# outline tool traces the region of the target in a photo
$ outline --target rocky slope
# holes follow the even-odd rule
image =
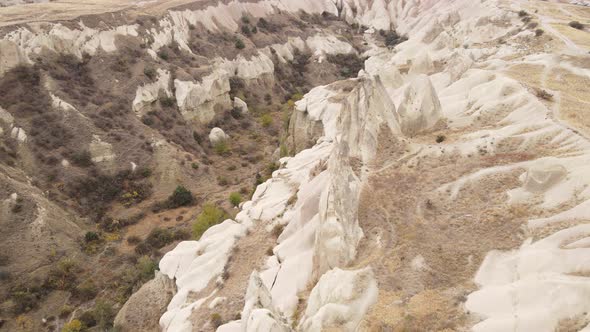
[[[342,17],[380,29],[393,27],[410,38],[392,51],[373,51],[358,78],[315,88],[298,103],[291,124],[292,135],[308,135],[318,143],[290,158],[281,159],[282,167],[245,203],[237,217],[209,230],[199,242],[185,242],[165,256],[160,265],[163,273],[177,280],[178,291],[159,323],[164,330],[214,330],[220,321],[230,320],[217,331],[342,330],[425,330],[528,331],[581,330],[588,324],[584,252],[588,170],[583,166],[587,157],[587,127],[581,106],[587,102],[585,33],[568,26],[569,21],[587,21],[589,13],[584,7],[540,2],[463,1],[346,3],[342,2]],[[258,257],[264,250],[253,251],[249,242],[263,240],[274,233],[279,236],[264,260]],[[375,30],[365,33],[369,43]],[[248,281],[243,275],[253,269]]]
[[[55,249],[94,262],[110,262],[103,270],[84,266],[90,272],[77,280],[93,279],[111,269],[121,268],[105,255],[109,247],[128,252],[130,245],[115,239],[98,256],[77,250],[77,238],[91,227],[84,217],[93,216],[106,235],[142,235],[168,220],[168,230],[182,231],[211,201],[231,212],[226,194],[257,184],[249,200],[240,204],[239,211],[194,234],[194,241],[181,235],[157,248],[166,253],[159,263],[159,272],[132,295],[115,318],[115,327],[130,331],[506,331],[581,331],[588,328],[587,229],[590,174],[588,170],[590,118],[584,113],[590,100],[588,61],[590,10],[579,3],[538,1],[398,0],[174,2],[104,4],[102,10],[112,13],[57,23],[34,22],[16,6],[0,13],[8,23],[0,41],[0,82],[11,94],[0,101],[4,138],[2,177],[4,184],[2,218],[7,231],[5,268],[15,275],[35,275],[36,269],[56,259]],[[16,286],[3,290],[13,297],[4,303],[7,329],[28,324],[26,317],[51,318],[50,331],[82,317],[76,312],[55,319],[57,303],[69,303],[83,310],[94,304],[93,314],[104,312],[100,304],[114,297],[106,279],[97,299],[79,300],[80,290],[54,286],[49,294],[33,295],[43,304],[13,320],[14,307],[27,292]],[[86,205],[104,197],[88,191],[58,193],[75,174],[94,178],[102,175],[80,166],[78,145],[85,145],[94,168],[104,173],[112,170],[150,168],[145,178],[126,174],[123,200],[108,201],[97,213]],[[51,180],[35,178],[52,143],[33,133],[39,125],[84,128],[49,150],[61,169]],[[196,205],[147,212],[132,224],[110,229],[112,222],[149,209],[180,184],[187,186],[198,197]],[[47,102],[21,106],[22,90],[29,91]],[[105,99],[117,100],[115,109],[107,108],[106,123],[95,115],[105,111]],[[41,107],[61,113],[40,119],[34,113]],[[48,22],[72,14],[65,10],[48,13]],[[139,184],[149,182],[153,191],[143,197]],[[143,257],[159,259],[158,250]],[[54,7],[38,4],[40,13]],[[198,167],[187,171],[186,160]],[[26,258],[15,262],[16,251]],[[12,242],[16,233],[25,240]],[[99,95],[86,98],[95,89]]]

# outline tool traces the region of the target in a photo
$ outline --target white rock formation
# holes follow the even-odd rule
[[[301,322],[300,327],[300,331],[321,331],[331,327],[336,327],[343,331],[356,331],[362,318],[372,304],[373,305],[377,300],[378,290],[377,283],[370,268],[354,271],[348,271],[337,269],[329,271],[322,276],[310,294],[306,310]]]
[[[172,251],[167,253],[160,262],[160,270],[170,278],[175,279],[178,290],[168,305],[166,313],[160,319],[160,326],[167,331],[190,331],[192,324],[188,319],[192,311],[200,306],[205,300],[193,301],[188,297],[191,292],[197,293],[203,290],[213,280],[222,274],[225,265],[236,240],[245,234],[247,225],[238,223],[232,220],[227,220],[212,227],[205,232],[199,241],[188,241],[182,242]]]
[[[220,142],[225,141],[230,138],[229,137],[221,128],[215,127],[210,131],[209,138],[210,143],[214,145]]]
[[[283,332],[291,331],[291,328],[286,324],[280,321],[280,315],[275,312],[272,301],[272,296],[264,284],[257,271],[253,271],[250,277],[245,297],[245,303],[244,308],[241,314],[241,331],[270,331]]]
[[[241,114],[245,114],[248,113],[248,105],[244,101],[237,97],[234,97],[233,107],[238,110],[239,110]]]
[[[399,107],[398,112],[400,120],[401,130],[405,135],[411,136],[432,128],[441,118],[441,106],[436,92],[429,78],[425,75],[420,75],[413,79],[410,83],[404,90],[402,98]]]
[[[200,83],[176,80],[174,82],[176,93],[176,99],[181,113],[185,119],[190,120],[195,119],[203,123],[211,122],[215,115],[215,107],[218,105],[227,108],[231,107],[231,101],[229,97],[230,86],[229,83],[230,74],[224,70],[221,70],[204,77]]]
[[[132,103],[132,108],[138,117],[143,116],[145,107],[158,100],[160,96],[164,95],[171,98],[172,94],[169,87],[170,83],[170,72],[162,69],[157,69],[157,79],[155,82],[140,86],[137,89],[135,98]]]
[[[18,127],[14,126],[13,128],[12,126],[11,132],[10,134],[11,138],[16,140],[20,143],[23,143],[27,141],[27,135],[23,128]]]
[[[92,161],[96,163],[107,162],[114,160],[116,156],[112,150],[112,146],[110,143],[102,141],[98,135],[93,135],[93,139],[89,147],[89,151],[92,157]]]

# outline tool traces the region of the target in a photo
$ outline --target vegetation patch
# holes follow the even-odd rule
[[[203,206],[202,211],[197,218],[193,226],[193,238],[197,240],[200,239],[203,234],[208,229],[212,226],[220,223],[225,220],[229,218],[229,215],[222,209],[214,205],[208,203]]]

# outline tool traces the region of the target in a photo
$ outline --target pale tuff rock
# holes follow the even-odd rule
[[[340,40],[336,37],[331,35],[328,36],[316,35],[315,36],[309,37],[306,41],[306,43],[310,49],[314,52],[315,57],[319,58],[319,62],[322,62],[327,54],[347,54],[355,52],[354,48],[348,43]]]
[[[393,63],[388,61],[386,57],[377,56],[373,56],[365,61],[365,72],[372,76],[378,76],[381,82],[386,88],[390,94],[393,94],[394,90],[400,87],[404,84],[404,79],[401,74],[399,70],[397,65]]]
[[[263,332],[266,331],[286,332],[291,330],[285,323],[281,322],[280,317],[275,311],[272,302],[272,296],[264,284],[257,271],[253,271],[250,277],[245,297],[245,303],[244,308],[241,314],[241,331]]]
[[[11,126],[12,125],[14,121],[14,117],[7,111],[0,107],[0,121],[9,126]]]
[[[107,30],[101,31],[86,27],[80,23],[80,30],[75,29],[73,30],[58,23],[52,24],[49,30],[36,29],[32,30],[22,27],[7,34],[4,38],[4,43],[7,41],[17,44],[18,50],[11,50],[12,44],[3,44],[1,48],[4,49],[5,45],[9,46],[7,53],[0,52],[0,64],[8,64],[9,66],[2,68],[4,71],[17,64],[25,62],[31,55],[40,53],[44,48],[60,53],[72,54],[79,57],[86,53],[93,55],[99,50],[107,52],[112,52],[116,50],[115,40],[117,36],[138,36],[137,29],[137,25],[124,26],[120,26]]]
[[[237,97],[234,97],[233,107],[238,110],[240,111],[240,113],[244,114],[248,113],[248,105],[244,101]]]
[[[210,143],[214,145],[220,142],[222,142],[228,139],[229,139],[229,137],[221,128],[215,127],[210,131],[209,138]]]
[[[27,140],[27,136],[26,132],[22,128],[14,126],[11,130],[11,135],[10,133],[11,138],[16,140],[20,143],[25,143]]]
[[[93,135],[93,139],[89,147],[89,151],[92,157],[92,161],[96,163],[107,162],[111,161],[115,159],[115,155],[112,149],[112,145],[107,142],[102,141],[98,135]]]
[[[173,280],[157,270],[155,278],[144,284],[138,291],[134,293],[120,310],[115,318],[114,325],[124,331],[160,331],[158,323],[159,318],[165,311],[168,304],[176,292],[176,286]]]
[[[11,41],[7,40],[0,40],[0,76],[4,74],[8,70],[21,64],[26,64],[29,62],[26,56],[22,50],[17,44]]]
[[[299,327],[301,331],[319,331],[330,328],[337,328],[342,331],[356,331],[361,320],[371,305],[377,301],[378,287],[371,268],[366,268],[361,270],[351,271],[336,269],[329,271],[322,276],[310,294],[305,314]]]
[[[434,65],[431,58],[427,52],[423,52],[416,57],[413,61],[409,71],[409,75],[430,74],[434,71]]]
[[[525,190],[536,193],[543,192],[547,190],[561,180],[567,175],[567,169],[563,166],[558,164],[544,163],[539,163],[531,166],[527,171],[523,186]]]
[[[465,308],[489,318],[474,326],[473,330],[477,332],[487,332],[512,330],[550,332],[555,331],[560,319],[585,315],[590,311],[590,302],[587,295],[590,291],[590,285],[584,275],[575,275],[586,273],[590,268],[590,248],[588,250],[590,225],[583,224],[565,229],[535,242],[531,239],[527,240],[520,249],[510,252],[489,252],[474,280],[483,288],[469,295]]]
[[[160,96],[164,95],[171,98],[172,94],[169,87],[170,81],[170,72],[162,69],[157,69],[157,73],[158,77],[156,81],[137,88],[135,98],[132,103],[132,108],[138,117],[144,115],[145,108],[154,102],[157,101]]]
[[[160,262],[160,270],[171,279],[175,279],[178,291],[168,305],[167,310],[160,319],[160,327],[165,331],[190,331],[192,325],[188,318],[194,309],[198,308],[208,297],[195,301],[189,298],[189,293],[197,293],[206,288],[209,283],[222,274],[234,244],[237,239],[245,234],[247,226],[228,219],[221,223],[210,228],[204,233],[199,241],[183,241],[176,248],[165,255]]]
[[[55,109],[59,109],[66,112],[73,111],[77,112],[76,108],[72,105],[68,103],[52,93],[50,93],[50,95],[52,102],[52,107]]]
[[[299,37],[294,38],[289,36],[288,42],[284,44],[274,44],[269,47],[276,53],[276,54],[280,61],[285,62],[290,61],[294,59],[294,55],[296,50],[300,51],[305,49],[307,45],[304,40]]]
[[[401,102],[398,110],[402,132],[406,135],[411,136],[429,129],[433,127],[441,118],[441,106],[436,92],[429,78],[423,74],[413,79],[409,85],[405,88]]]
[[[202,82],[198,83],[187,81],[174,80],[176,92],[176,99],[181,113],[186,120],[190,120],[194,119],[200,122],[205,123],[209,122],[214,118],[216,104],[227,108],[231,107],[231,101],[229,97],[230,86],[229,83],[230,74],[223,70],[221,71],[216,71],[202,79]]]

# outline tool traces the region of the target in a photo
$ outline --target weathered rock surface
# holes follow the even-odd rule
[[[165,311],[170,301],[176,292],[176,286],[174,280],[157,270],[155,278],[146,283],[136,292],[135,292],[119,311],[115,319],[114,324],[123,331],[160,331],[158,322],[160,317]]]

